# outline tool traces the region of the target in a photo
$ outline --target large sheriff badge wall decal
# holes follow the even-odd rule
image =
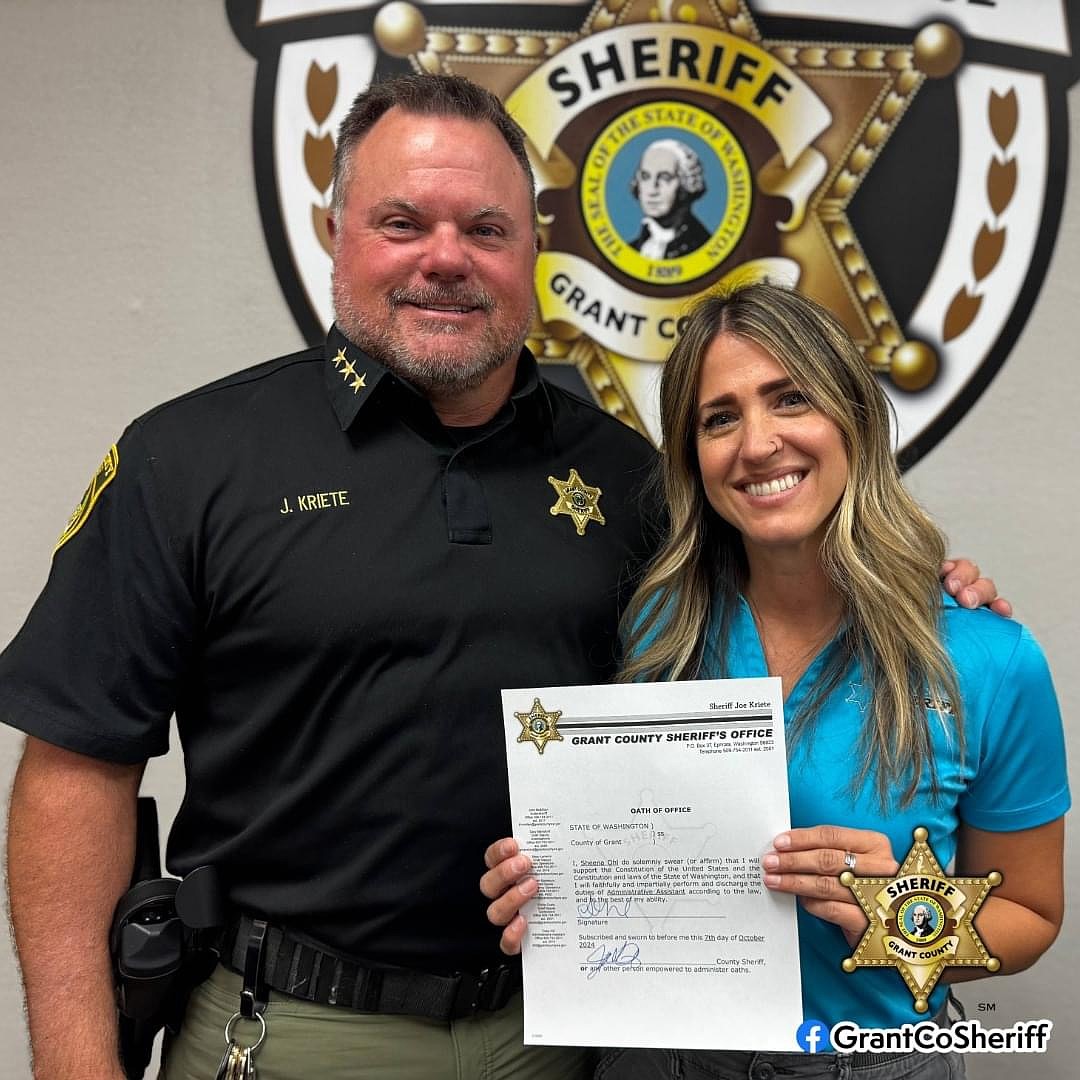
[[[306,338],[316,343],[332,320],[327,221],[335,131],[355,94],[379,77],[406,71],[461,73],[497,92],[525,129],[537,177],[542,249],[536,271],[537,312],[528,341],[549,375],[656,440],[658,375],[689,301],[724,282],[755,273],[788,282],[831,307],[849,328],[896,407],[901,464],[909,465],[944,436],[982,392],[1017,340],[1038,293],[1057,234],[1067,159],[1066,91],[1080,73],[1070,42],[1080,30],[1080,4],[898,0],[885,6],[848,0],[605,0],[589,4],[355,3],[338,0],[227,0],[235,34],[258,61],[253,128],[255,172],[265,233],[286,298]]]

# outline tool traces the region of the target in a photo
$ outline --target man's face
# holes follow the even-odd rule
[[[492,124],[457,118],[414,114],[395,107],[382,116],[357,146],[341,219],[335,222],[333,288],[336,319],[344,334],[380,362],[421,388],[469,389],[480,385],[489,374],[519,352],[530,321],[533,300],[534,224],[531,190],[519,163]]]
[[[669,148],[650,146],[644,152],[636,174],[638,186],[638,198],[645,215],[654,218],[662,218],[669,214],[675,206],[680,190],[676,156]]]

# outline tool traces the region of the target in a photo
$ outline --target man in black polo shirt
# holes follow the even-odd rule
[[[374,88],[357,101],[339,139],[334,215],[336,324],[325,345],[249,369],[150,411],[124,432],[57,548],[48,586],[0,663],[0,712],[31,736],[17,782],[11,829],[11,893],[39,1075],[117,1076],[105,931],[130,874],[131,818],[143,762],[166,751],[174,711],[185,758],[187,793],[169,839],[168,869],[179,876],[206,862],[218,868],[234,907],[364,965],[344,972],[298,949],[266,974],[293,998],[273,997],[256,1063],[263,1076],[375,1076],[575,1076],[582,1054],[574,1049],[523,1048],[517,1006],[467,1017],[477,980],[459,986],[454,973],[477,974],[503,961],[475,880],[488,841],[509,828],[499,688],[604,681],[615,669],[617,620],[637,564],[649,551],[638,490],[654,454],[646,441],[596,408],[543,381],[522,345],[531,316],[535,243],[532,181],[520,136],[496,99],[460,79],[416,77]],[[239,976],[221,971],[195,996],[167,1074],[213,1076],[225,1047],[222,1030],[239,1003]],[[379,982],[366,971],[393,967],[428,973],[431,983]],[[348,1014],[341,1004],[415,1015]],[[237,1039],[253,1041],[259,1027],[239,1023]]]
[[[167,1077],[213,1077],[226,1047],[222,1032],[239,1001],[244,950],[254,918],[270,922],[264,973],[274,989],[256,1062],[262,1080],[291,1077],[552,1077],[587,1075],[585,1054],[571,1048],[522,1047],[519,993],[503,1008],[512,971],[495,987],[478,976],[503,961],[475,884],[484,847],[509,829],[499,688],[604,681],[614,672],[618,616],[651,544],[638,489],[654,455],[645,441],[597,409],[542,381],[522,344],[531,314],[535,236],[531,174],[520,134],[495,98],[459,79],[418,75],[362,93],[342,127],[335,166],[335,324],[325,345],[246,370],[157,408],[134,422],[110,451],[58,544],[47,586],[0,664],[0,716],[30,735],[13,792],[9,846],[11,910],[26,986],[37,1076],[119,1078],[107,935],[113,909],[131,874],[135,799],[145,760],[166,751],[173,712],[184,751],[188,791],[169,838],[168,869],[179,876],[204,863],[218,868],[236,917],[225,965],[197,990],[167,1060]],[[261,1027],[242,1021],[229,1026],[239,1042],[253,1042]]]

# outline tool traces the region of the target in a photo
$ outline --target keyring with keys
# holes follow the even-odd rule
[[[256,1080],[254,1054],[266,1038],[267,1024],[264,1014],[269,998],[269,990],[265,983],[264,970],[268,926],[266,921],[255,919],[252,925],[246,946],[243,979],[239,1010],[229,1018],[224,1030],[226,1049],[214,1080]],[[259,1036],[251,1046],[242,1047],[234,1040],[235,1026],[241,1019],[259,1023],[260,1029]]]
[[[266,1021],[261,1013],[256,1013],[253,1019],[260,1024],[260,1032],[256,1041],[250,1046],[242,1047],[235,1041],[234,1034],[236,1022],[244,1018],[239,1011],[229,1018],[225,1028],[226,1049],[214,1080],[257,1080],[253,1057],[255,1052],[264,1041],[266,1034]]]

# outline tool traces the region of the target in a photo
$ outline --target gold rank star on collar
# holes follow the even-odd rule
[[[543,754],[546,744],[551,741],[563,741],[563,736],[558,732],[557,725],[562,715],[562,710],[546,710],[537,696],[529,712],[515,712],[515,716],[521,724],[522,730],[517,739],[518,743],[531,742],[535,745],[539,753]]]
[[[547,478],[557,493],[556,503],[548,510],[552,516],[564,514],[570,516],[574,523],[578,536],[584,536],[587,524],[591,521],[601,525],[607,524],[599,509],[598,502],[602,492],[600,488],[586,485],[575,468],[571,468],[567,480],[560,480],[553,476]]]
[[[347,358],[345,348],[341,347],[330,361],[338,372],[342,375],[343,381],[348,384],[348,388],[352,390],[355,396],[366,387],[366,374],[362,372],[357,372],[354,362]]]

